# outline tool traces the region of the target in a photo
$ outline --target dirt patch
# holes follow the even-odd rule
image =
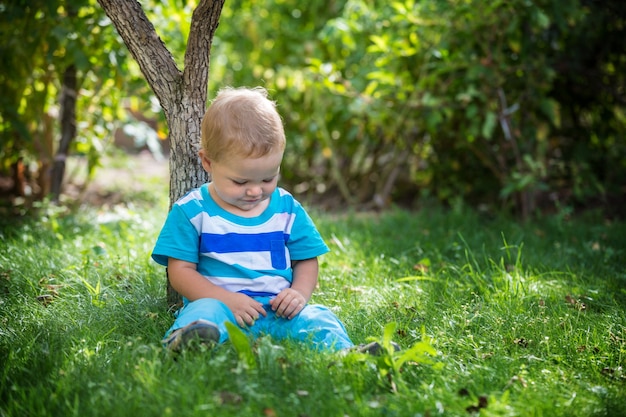
[[[166,199],[169,193],[169,161],[165,159],[158,159],[148,152],[142,152],[135,155],[123,155],[118,158],[114,157],[105,157],[102,162],[102,166],[97,168],[94,176],[90,181],[85,181],[86,175],[83,161],[74,161],[69,168],[64,189],[64,194],[66,198],[82,203],[95,206],[112,205],[123,203],[130,199],[140,198],[149,200],[158,199],[158,196],[149,197],[156,192]]]

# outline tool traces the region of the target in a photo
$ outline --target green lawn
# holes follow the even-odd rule
[[[174,359],[158,343],[172,320],[165,301],[164,271],[148,258],[166,213],[166,195],[142,194],[153,200],[96,209],[86,207],[68,213],[46,207],[41,221],[1,222],[0,239],[0,416],[311,416],[618,416],[626,414],[626,267],[626,223],[606,221],[595,212],[574,218],[558,215],[523,225],[499,216],[485,216],[467,209],[425,209],[416,213],[395,210],[382,214],[312,214],[333,252],[322,258],[320,287],[313,301],[331,306],[342,319],[355,342],[395,339],[404,351],[379,357],[316,353],[296,344],[279,344],[266,337],[246,345],[229,343],[212,351],[188,352]]]

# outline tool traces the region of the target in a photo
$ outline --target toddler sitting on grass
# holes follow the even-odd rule
[[[283,124],[274,104],[262,88],[227,88],[220,91],[208,109],[202,121],[200,158],[203,167],[209,175],[210,181],[185,195],[174,204],[159,236],[152,254],[154,260],[167,268],[171,286],[183,296],[183,306],[176,314],[176,319],[164,337],[164,345],[177,352],[194,339],[210,344],[223,343],[229,338],[225,323],[236,323],[245,332],[255,337],[266,334],[277,340],[292,339],[311,344],[315,349],[335,351],[354,347],[343,325],[333,312],[323,306],[308,303],[318,283],[318,257],[330,251],[306,211],[291,194],[277,185],[286,142]]]

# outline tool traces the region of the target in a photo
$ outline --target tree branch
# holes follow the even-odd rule
[[[213,36],[218,26],[222,8],[225,0],[201,0],[200,3],[193,12],[190,29],[184,61],[185,66],[183,76],[184,87],[187,92],[196,89],[201,90],[199,95],[203,98],[202,102],[206,103],[208,76],[208,71],[197,71],[197,68],[209,68],[210,52]]]
[[[135,0],[97,0],[115,26],[131,54],[138,63],[144,76],[153,90],[166,114],[170,113],[174,108],[181,91],[182,73],[177,67],[171,54],[157,34],[152,23],[148,20],[140,4]]]

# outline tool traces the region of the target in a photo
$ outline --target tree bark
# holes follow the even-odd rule
[[[224,0],[201,0],[193,13],[188,41],[184,59],[184,71],[179,70],[171,54],[157,34],[153,26],[146,16],[140,4],[135,0],[97,0],[113,23],[161,104],[169,128],[171,145],[170,164],[170,207],[179,198],[191,189],[199,186],[208,180],[198,157],[198,145],[200,137],[200,125],[206,106],[211,43],[219,22]],[[168,280],[168,301],[170,305],[180,303],[180,296],[173,291]]]

